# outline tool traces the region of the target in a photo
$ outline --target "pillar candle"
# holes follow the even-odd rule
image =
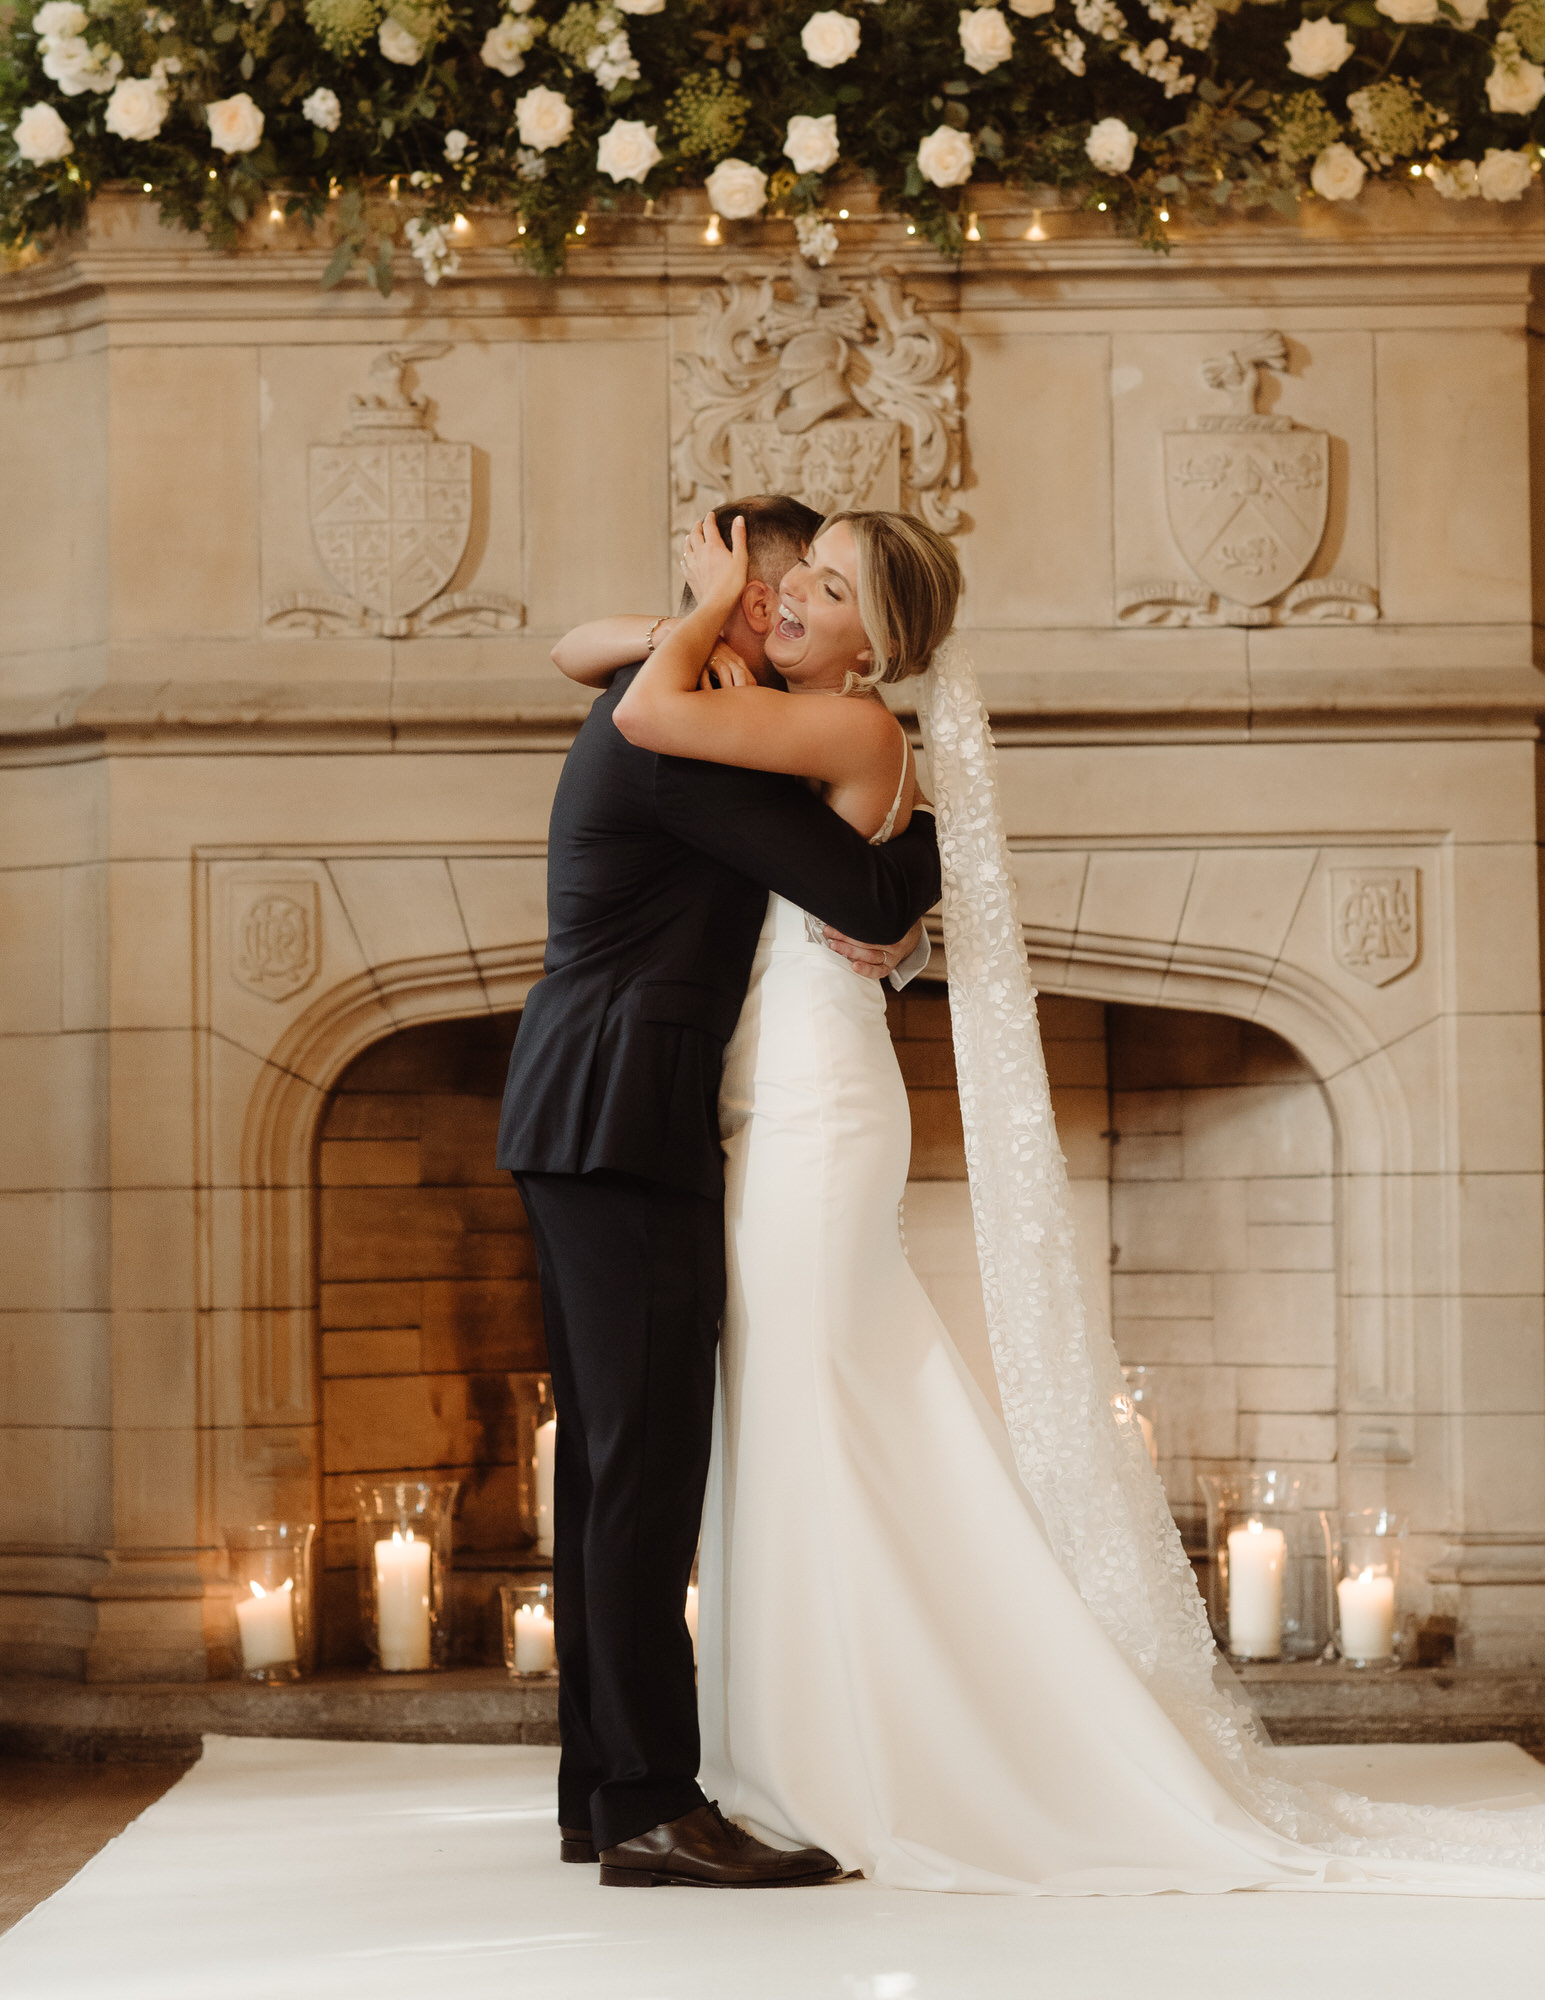
[[[555,1637],[553,1624],[544,1606],[520,1606],[516,1608],[514,1615],[515,1670],[519,1674],[543,1674],[552,1672],[555,1660]]]
[[[686,1598],[685,1617],[692,1643],[695,1661],[697,1657],[698,1642],[699,1594],[697,1586],[689,1585]]]
[[[1341,1632],[1341,1651],[1344,1658],[1367,1660],[1392,1658],[1394,1649],[1394,1579],[1387,1575],[1378,1575],[1369,1567],[1358,1575],[1346,1577],[1336,1586]]]
[[[236,1616],[245,1672],[296,1661],[297,1655],[292,1608],[292,1582],[287,1580],[279,1589],[266,1593],[261,1583],[251,1582],[249,1598],[236,1602]]]
[[[537,1550],[540,1554],[551,1555],[553,1550],[554,1494],[554,1475],[557,1425],[554,1418],[539,1426],[535,1432],[536,1455],[536,1504]]]
[[[430,1543],[417,1539],[410,1527],[406,1536],[394,1528],[390,1541],[381,1538],[375,1545],[377,1636],[381,1667],[387,1671],[423,1671],[431,1665],[430,1568]]]
[[[1253,1521],[1228,1533],[1228,1602],[1229,1652],[1241,1658],[1271,1658],[1280,1655],[1285,1537],[1281,1531]]]

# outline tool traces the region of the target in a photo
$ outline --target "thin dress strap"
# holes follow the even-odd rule
[[[900,809],[910,773],[911,759],[910,742],[903,731],[903,760],[897,789],[890,808],[881,826],[872,837],[869,844],[874,845],[886,844],[891,837]]]

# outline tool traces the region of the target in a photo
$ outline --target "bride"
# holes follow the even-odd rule
[[[787,696],[720,669],[720,687],[698,684],[747,576],[742,522],[726,548],[710,516],[688,538],[683,563],[698,606],[653,652],[616,709],[616,726],[642,748],[805,776],[859,832],[882,842],[923,805],[906,738],[876,690],[919,673],[939,825],[952,1018],[981,1272],[1004,1415],[989,1408],[907,1261],[897,1221],[911,1149],[907,1102],[876,985],[854,977],[800,910],[772,897],[743,1011],[726,1055],[721,1101],[729,1268],[715,1445],[702,1544],[699,1673],[706,1784],[730,1811],[889,1885],[940,1890],[1119,1893],[1345,1886],[1524,1895],[1545,1894],[1545,1813],[1390,1806],[1279,1776],[1241,1704],[1214,1683],[1214,1651],[1199,1597],[1146,1449],[1120,1410],[1115,1349],[1086,1325],[1074,1267],[1067,1203],[981,703],[952,625],[960,574],[950,545],[910,516],[834,515],[784,582],[767,649]]]

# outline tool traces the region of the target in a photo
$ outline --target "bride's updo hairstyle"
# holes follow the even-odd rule
[[[953,624],[962,582],[959,563],[951,543],[922,521],[900,512],[857,511],[832,514],[822,524],[820,533],[845,522],[852,532],[857,550],[858,609],[873,661],[868,674],[849,673],[842,692],[894,683],[922,674]]]

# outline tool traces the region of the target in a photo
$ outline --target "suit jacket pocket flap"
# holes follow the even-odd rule
[[[642,987],[638,1017],[644,1021],[676,1024],[701,1029],[726,1042],[732,1034],[740,1012],[741,1000],[709,986],[686,982],[650,982]]]

